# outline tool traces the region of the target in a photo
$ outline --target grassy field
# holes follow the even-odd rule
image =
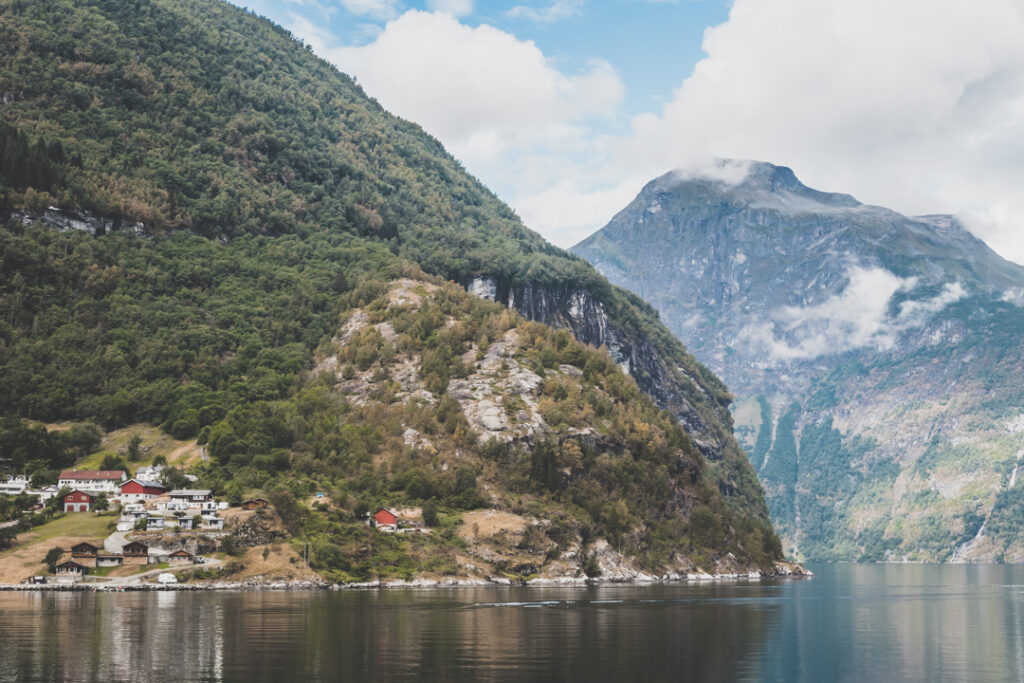
[[[116,526],[117,514],[111,513],[96,514],[92,513],[66,513],[19,536],[17,540],[18,545],[28,542],[35,543],[43,542],[58,537],[80,537],[103,538],[110,534]]]
[[[195,440],[183,441],[176,440],[153,425],[141,423],[107,433],[104,437],[99,450],[80,460],[75,468],[82,470],[97,469],[107,455],[120,456],[127,460],[128,443],[137,434],[142,440],[140,447],[142,455],[138,461],[128,464],[133,471],[140,467],[151,465],[157,456],[164,456],[170,464],[187,467],[200,461],[200,449],[196,444]],[[58,430],[68,427],[63,424],[46,424],[48,430]]]
[[[14,546],[0,553],[0,583],[17,583],[28,576],[48,573],[42,561],[48,550],[54,547],[59,547],[65,550],[65,560],[72,545],[82,541],[87,541],[98,544],[113,530],[116,524],[116,515],[109,513],[101,515],[90,513],[71,513],[63,515],[18,536]]]

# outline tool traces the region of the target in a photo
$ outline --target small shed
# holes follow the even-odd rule
[[[95,497],[87,493],[79,490],[75,490],[65,496],[63,500],[63,506],[64,512],[89,512]]]
[[[194,555],[186,550],[180,549],[170,554],[168,561],[170,565],[194,564]]]
[[[241,503],[241,508],[247,510],[266,509],[269,505],[269,501],[263,498],[255,498],[253,499],[247,500]]]

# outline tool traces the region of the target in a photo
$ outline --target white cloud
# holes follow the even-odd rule
[[[610,64],[597,59],[572,72],[549,59],[534,43],[487,25],[468,27],[449,14],[411,10],[385,25],[384,30],[365,46],[336,46],[331,36],[312,23],[294,15],[291,30],[311,45],[316,52],[357,78],[366,91],[391,112],[414,121],[439,138],[449,151],[523,215],[528,225],[566,247],[580,240],[626,204],[647,179],[640,176],[624,176],[608,159],[609,139],[594,132],[602,124],[619,116],[625,87]]]
[[[1014,0],[735,0],[727,22],[705,32],[704,48],[707,54],[660,113],[639,115],[618,151],[631,170],[646,169],[649,174],[710,157],[756,158],[792,166],[803,180],[816,188],[853,194],[863,201],[886,205],[906,213],[957,212],[1002,254],[1024,262],[1024,194],[1019,192],[1024,178],[1024,2]]]
[[[340,0],[340,4],[350,13],[357,16],[365,16],[374,19],[384,20],[394,18],[397,14],[399,0]]]
[[[436,12],[442,12],[450,14],[456,17],[461,17],[471,15],[474,8],[474,4],[473,0],[427,0],[427,6],[429,10]]]
[[[543,23],[550,23],[580,15],[584,4],[583,0],[554,0],[547,5],[539,7],[520,5],[515,6],[506,12],[507,17],[517,19],[523,19]]]
[[[901,278],[883,268],[854,266],[847,270],[848,283],[842,291],[817,304],[804,307],[784,306],[772,312],[767,321],[749,325],[741,331],[738,342],[767,349],[775,362],[810,359],[867,347],[883,350],[892,348],[901,332],[924,325],[933,315],[949,305],[968,295],[960,282],[947,283],[939,294],[927,299],[907,299],[899,303],[896,315],[890,315],[890,302],[897,292],[912,292],[918,283],[916,278]]]

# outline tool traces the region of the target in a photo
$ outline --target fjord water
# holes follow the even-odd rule
[[[813,567],[814,579],[726,584],[528,588],[520,587],[342,592],[296,592],[0,593],[0,680],[103,680],[360,681],[365,680],[680,681],[684,680],[853,681],[1024,680],[1024,566],[826,565]]]

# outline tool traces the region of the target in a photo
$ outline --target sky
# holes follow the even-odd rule
[[[389,111],[422,125],[477,177],[517,211],[526,224],[559,246],[569,247],[601,227],[652,178],[675,168],[701,169],[715,158],[757,159],[791,167],[804,183],[821,190],[850,193],[865,203],[887,206],[905,214],[954,213],[1004,257],[1024,264],[1024,0],[417,0],[235,0],[283,26],[357,81]]]

